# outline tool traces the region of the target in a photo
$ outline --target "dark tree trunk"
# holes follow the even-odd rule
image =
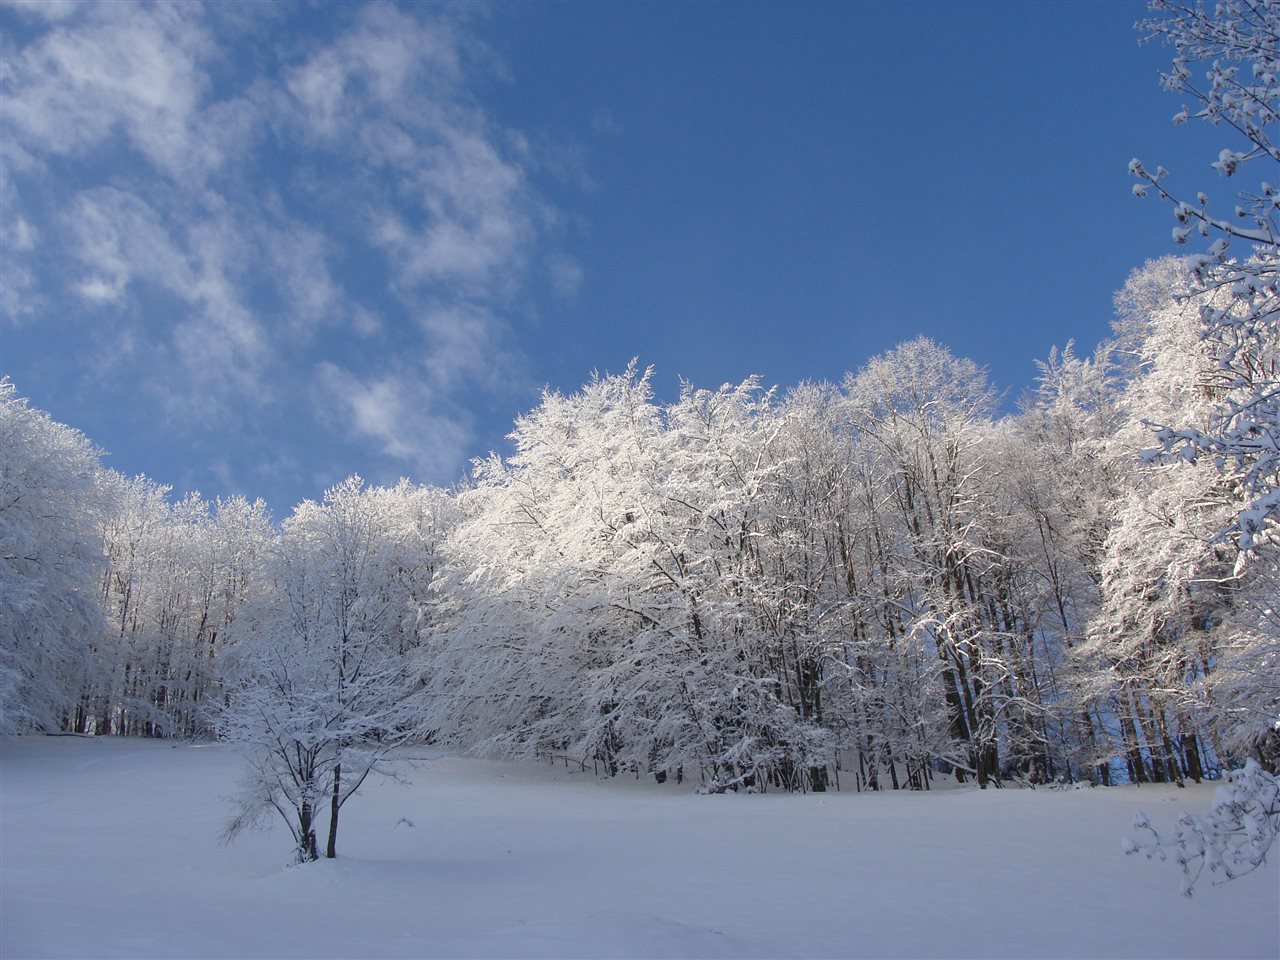
[[[331,812],[326,853],[326,857],[331,859],[336,857],[336,841],[340,803],[341,775],[341,765],[337,764],[334,769],[333,780],[333,790],[331,802]]]
[[[1187,733],[1183,735],[1182,742],[1188,775],[1197,783],[1201,782],[1204,776],[1203,765],[1200,758],[1200,750],[1197,735],[1193,733]]]
[[[313,811],[309,802],[304,802],[299,811],[299,839],[298,860],[303,863],[314,861],[318,858],[316,833],[313,828]]]
[[[829,778],[826,766],[815,766],[809,768],[808,772],[809,780],[809,787],[812,792],[824,792],[828,789]]]
[[[1126,742],[1126,759],[1130,781],[1139,784],[1149,782],[1135,726],[1132,717],[1127,713],[1121,712],[1120,721],[1123,735]]]

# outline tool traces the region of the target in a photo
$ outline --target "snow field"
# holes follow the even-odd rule
[[[695,796],[687,786],[600,780],[562,767],[449,758],[402,767],[411,784],[372,780],[344,809],[337,860],[287,868],[291,839],[279,821],[226,845],[218,843],[240,772],[240,759],[227,747],[138,740],[24,737],[0,740],[0,957],[47,957],[1280,957],[1280,871],[1276,864],[1226,887],[1203,883],[1192,901],[1180,897],[1177,867],[1120,855],[1120,839],[1140,806],[1158,828],[1171,825],[1179,809],[1206,809],[1213,787],[1040,791],[950,789],[925,793]]]

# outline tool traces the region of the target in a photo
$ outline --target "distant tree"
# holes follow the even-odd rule
[[[950,761],[957,771],[969,771],[984,788],[1001,777],[1000,741],[1019,740],[1019,749],[1038,738],[1027,718],[1038,709],[1017,660],[1026,641],[1002,545],[996,542],[995,511],[990,508],[993,439],[989,422],[995,395],[982,368],[926,338],[917,338],[869,361],[857,375],[847,377],[849,430],[857,436],[873,496],[884,512],[880,540],[901,542],[888,568],[897,584],[891,591],[904,615],[901,626],[910,644],[932,649],[946,706],[951,747]]]
[[[1260,541],[1275,536],[1280,517],[1280,183],[1276,183],[1280,149],[1272,140],[1280,113],[1280,0],[1220,0],[1210,13],[1203,4],[1153,0],[1150,8],[1159,15],[1137,24],[1148,36],[1173,45],[1176,54],[1170,71],[1161,76],[1164,88],[1187,95],[1195,102],[1173,117],[1176,124],[1194,118],[1233,129],[1238,141],[1222,150],[1212,166],[1224,177],[1235,177],[1250,165],[1260,165],[1267,180],[1238,192],[1233,218],[1210,213],[1207,193],[1197,192],[1194,203],[1175,194],[1168,184],[1169,173],[1161,166],[1152,171],[1136,158],[1130,163],[1135,195],[1144,196],[1152,190],[1172,204],[1178,224],[1173,231],[1174,242],[1184,243],[1193,231],[1213,240],[1205,252],[1190,258],[1192,289],[1186,294],[1199,304],[1205,350],[1215,363],[1200,383],[1219,400],[1216,415],[1206,429],[1167,423],[1158,431],[1164,452],[1191,460],[1205,456],[1237,483],[1238,491],[1233,523],[1243,561]],[[1245,241],[1252,249],[1231,259],[1227,256],[1233,240]],[[1192,64],[1209,65],[1202,78],[1194,75]]]
[[[107,555],[98,597],[107,623],[92,645],[93,666],[72,719],[72,729],[99,733],[200,737],[210,734],[201,708],[220,686],[215,654],[224,644],[224,635],[257,572],[260,557],[271,537],[265,505],[238,498],[208,502],[195,493],[171,503],[168,488],[140,475],[130,479],[108,469],[99,473],[94,496]]]
[[[1098,611],[1106,540],[1114,519],[1112,506],[1136,464],[1132,452],[1119,450],[1112,439],[1125,419],[1121,404],[1122,391],[1114,344],[1103,342],[1091,358],[1076,357],[1072,343],[1040,363],[1038,384],[1012,425],[1013,441],[998,459],[1012,503],[1016,565],[1029,577],[1030,606],[1034,612],[1041,657],[1034,667],[1045,685],[1057,716],[1054,731],[1070,761],[1073,753],[1092,782],[1110,782],[1108,726],[1098,709],[1113,689],[1081,654],[1088,624]]]
[[[101,616],[95,598],[103,558],[103,548],[93,507],[94,476],[100,468],[98,452],[81,433],[56,422],[18,396],[11,380],[0,378],[0,732],[12,733],[26,729],[55,729],[62,725],[91,665],[91,640],[100,632]]]

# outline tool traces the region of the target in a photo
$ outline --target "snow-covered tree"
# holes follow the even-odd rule
[[[108,470],[98,475],[95,498],[107,555],[99,599],[108,625],[92,644],[94,668],[79,698],[72,729],[95,732],[171,736],[208,736],[202,704],[216,694],[220,679],[216,663],[225,633],[256,574],[271,531],[264,504],[237,498],[207,502],[195,493],[171,503],[169,488],[143,477],[127,478]]]
[[[887,591],[900,612],[907,640],[930,648],[945,702],[951,744],[950,759],[957,770],[972,773],[983,786],[1000,778],[1000,743],[1014,704],[1025,705],[1023,691],[1017,689],[1009,654],[1020,629],[1014,608],[991,602],[1004,575],[1002,554],[988,540],[991,530],[980,478],[991,469],[987,445],[993,393],[981,368],[925,338],[918,338],[870,361],[857,375],[846,378],[850,431],[857,435],[877,511],[887,509],[894,525],[880,533],[881,542],[895,541],[894,584]]]
[[[1175,125],[1197,118],[1216,127],[1227,126],[1238,136],[1237,149],[1224,148],[1211,166],[1223,177],[1232,177],[1246,169],[1261,168],[1264,177],[1271,177],[1280,158],[1280,145],[1273,142],[1275,124],[1280,117],[1280,5],[1274,0],[1219,0],[1211,8],[1200,2],[1189,3],[1178,0],[1151,0],[1150,9],[1158,15],[1137,23],[1146,41],[1158,40],[1174,47],[1175,57],[1170,70],[1160,76],[1163,88],[1191,98],[1173,118]],[[1240,190],[1232,217],[1217,217],[1210,213],[1206,193],[1198,192],[1195,205],[1174,195],[1168,184],[1169,172],[1160,166],[1153,173],[1137,158],[1131,162],[1130,172],[1142,182],[1134,186],[1134,194],[1144,197],[1153,187],[1161,198],[1173,203],[1179,227],[1174,230],[1174,240],[1182,244],[1194,229],[1206,237],[1217,233],[1210,257],[1218,257],[1232,238],[1274,247],[1280,240],[1280,187],[1264,179],[1258,188]],[[1196,76],[1193,65],[1207,67],[1203,76]]]
[[[1009,500],[1008,517],[1013,563],[1022,572],[1035,627],[1033,671],[1043,685],[1050,712],[1048,723],[1069,777],[1084,775],[1101,784],[1110,782],[1108,724],[1086,692],[1096,675],[1078,653],[1100,605],[1101,568],[1115,500],[1136,467],[1134,455],[1117,450],[1112,440],[1125,418],[1121,403],[1121,378],[1113,344],[1102,343],[1091,357],[1078,357],[1070,343],[1041,362],[1037,388],[1023,401],[1021,413],[1010,423],[1005,445],[997,457],[998,473]]]
[[[1193,679],[1224,759],[1249,753],[1275,773],[1280,762],[1275,724],[1280,723],[1280,623],[1274,599],[1280,590],[1280,229],[1280,187],[1272,181],[1239,193],[1234,220],[1209,215],[1207,195],[1199,192],[1194,205],[1171,194],[1163,167],[1151,174],[1135,159],[1130,170],[1144,182],[1134,189],[1141,196],[1149,184],[1174,205],[1176,242],[1183,243],[1193,228],[1213,240],[1206,253],[1189,258],[1189,277],[1165,280],[1163,316],[1194,310],[1199,316],[1199,349],[1180,349],[1188,360],[1169,383],[1143,376],[1134,394],[1144,419],[1159,426],[1160,450],[1147,452],[1146,458],[1188,461],[1148,487],[1166,502],[1165,510],[1130,512],[1115,534],[1164,514],[1168,523],[1140,538],[1180,557],[1146,565],[1158,576],[1130,593],[1133,623],[1160,624],[1164,633],[1181,618],[1198,638],[1199,658],[1183,644],[1172,663],[1183,680]],[[1157,0],[1151,7],[1165,15],[1139,25],[1174,45],[1177,55],[1163,85],[1190,95],[1199,103],[1194,114],[1185,106],[1174,122],[1193,116],[1216,125],[1225,124],[1244,137],[1243,149],[1224,148],[1214,166],[1226,178],[1257,160],[1266,177],[1275,173],[1280,151],[1272,141],[1280,103],[1280,4],[1272,0],[1225,0],[1213,10]],[[1252,250],[1233,259],[1227,254],[1232,239],[1252,244]],[[1203,86],[1191,72],[1192,63],[1210,63]],[[1144,344],[1160,346],[1161,330],[1170,328],[1157,322]],[[1207,462],[1220,478],[1215,482],[1196,466]],[[1114,568],[1123,580],[1135,569],[1120,563]],[[1168,398],[1182,396],[1181,409],[1168,410]],[[1183,483],[1184,491],[1169,498],[1171,483]],[[1171,620],[1157,608],[1183,612]],[[1187,597],[1170,607],[1173,594]],[[1178,352],[1155,350],[1166,359]]]
[[[1144,853],[1148,859],[1164,860],[1171,854],[1183,871],[1182,893],[1191,897],[1206,868],[1225,882],[1244,876],[1262,866],[1280,834],[1280,779],[1250,759],[1243,768],[1229,773],[1224,784],[1218,788],[1209,810],[1203,815],[1181,814],[1171,837],[1162,837],[1141,810],[1134,816],[1133,827],[1139,838],[1125,837],[1121,846],[1126,854]]]
[[[653,402],[649,375],[633,366],[622,375],[598,377],[572,397],[548,392],[539,408],[517,422],[515,455],[478,464],[474,489],[462,497],[467,518],[452,538],[454,614],[434,677],[442,736],[473,738],[514,753],[564,754],[581,762],[675,778],[697,776],[710,789],[822,784],[831,753],[821,726],[820,673],[807,600],[789,579],[787,562],[770,548],[789,542],[774,509],[780,473],[768,395],[752,381],[711,391],[685,387],[678,402],[662,407]]]
[[[1221,0],[1210,10],[1201,3],[1153,0],[1151,7],[1158,15],[1138,24],[1148,37],[1172,44],[1176,54],[1170,71],[1162,76],[1164,88],[1187,95],[1195,102],[1173,117],[1176,124],[1193,118],[1234,131],[1236,142],[1223,148],[1213,166],[1223,177],[1235,177],[1247,169],[1260,168],[1265,179],[1257,186],[1239,191],[1233,217],[1210,212],[1208,194],[1198,191],[1193,203],[1174,194],[1164,167],[1151,171],[1137,158],[1130,163],[1138,196],[1153,189],[1174,206],[1174,241],[1184,244],[1193,230],[1212,241],[1206,251],[1190,258],[1191,296],[1198,301],[1206,353],[1214,362],[1198,384],[1216,395],[1217,407],[1210,423],[1202,427],[1173,422],[1163,423],[1158,435],[1165,451],[1190,459],[1205,456],[1236,485],[1230,530],[1235,533],[1244,560],[1260,541],[1276,538],[1280,516],[1280,178],[1280,146],[1272,141],[1280,111],[1280,3],[1275,0]],[[1232,240],[1242,241],[1250,248],[1230,257]],[[1196,64],[1208,67],[1202,78],[1192,70]]]
[[[1177,458],[1130,472],[1111,496],[1107,508],[1110,518],[1099,573],[1100,607],[1089,623],[1089,641],[1076,650],[1092,667],[1085,698],[1120,724],[1123,755],[1133,779],[1181,779],[1257,753],[1279,715],[1280,689],[1267,665],[1275,662],[1280,643],[1275,612],[1277,549],[1273,538],[1255,540],[1250,563],[1239,563],[1239,546],[1217,536],[1237,510],[1238,479],[1207,461]],[[1148,442],[1150,422],[1178,422],[1206,430],[1219,411],[1219,394],[1204,386],[1204,375],[1216,365],[1199,332],[1200,313],[1181,264],[1172,260],[1154,263],[1135,273],[1117,299],[1120,316],[1114,350],[1129,359],[1128,379],[1119,405],[1125,419],[1111,438],[1112,457],[1132,462]]]
[[[56,729],[64,723],[91,666],[91,641],[100,632],[101,616],[96,601],[96,587],[103,561],[103,547],[94,512],[94,476],[100,468],[98,452],[81,433],[56,422],[18,396],[11,380],[0,378],[0,732],[10,733],[26,729]]]
[[[368,488],[355,476],[327,491],[323,503],[304,502],[284,524],[270,558],[263,585],[232,624],[232,644],[222,658],[226,704],[215,713],[219,738],[243,746],[249,769],[229,835],[255,822],[265,812],[276,809],[293,831],[297,859],[305,861],[318,857],[317,828],[327,812],[327,857],[335,857],[339,812],[372,772],[387,769],[394,749],[423,735],[424,710],[418,700],[420,665],[416,657],[422,599],[431,577],[434,517],[407,482],[394,489]]]

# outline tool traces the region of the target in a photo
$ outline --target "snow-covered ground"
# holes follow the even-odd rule
[[[1120,839],[1140,805],[1158,826],[1171,824],[1180,808],[1204,809],[1211,787],[1056,791],[943,790],[926,793],[695,796],[685,787],[597,779],[561,768],[449,758],[405,769],[413,784],[372,783],[344,809],[338,860],[286,869],[291,843],[282,825],[219,845],[240,763],[229,748],[123,739],[33,738],[0,740],[0,956],[149,957],[713,957],[1280,957],[1280,872],[1276,864],[1225,887],[1204,883],[1193,900],[1180,898],[1177,868],[1120,855]]]

